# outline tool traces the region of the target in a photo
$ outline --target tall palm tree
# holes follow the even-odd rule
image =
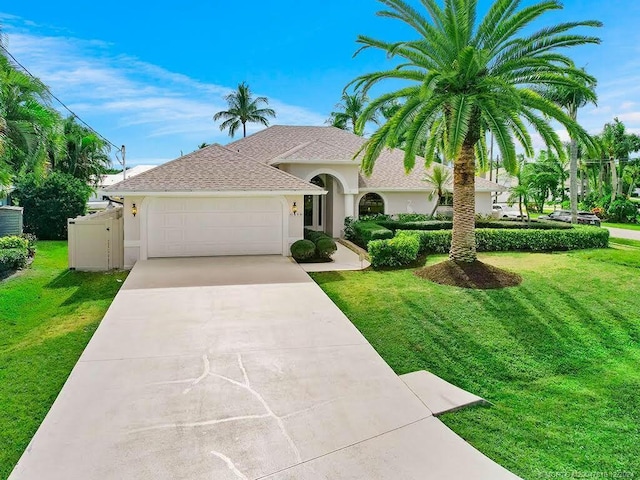
[[[40,81],[16,69],[4,55],[0,55],[0,155],[13,175],[26,171],[44,171],[44,166],[48,160],[48,153],[52,145],[58,137],[60,121],[60,115],[50,106],[48,93],[44,84]]]
[[[578,109],[590,103],[596,104],[597,98],[595,91],[596,83],[589,84],[585,83],[583,78],[580,77],[575,80],[581,84],[582,89],[574,89],[559,84],[547,86],[541,93],[546,97],[564,109],[573,121],[577,121]],[[578,200],[578,139],[571,137],[570,142],[570,167],[569,171],[570,183],[570,197],[571,217],[573,225],[577,223]]]
[[[276,117],[275,111],[270,108],[259,108],[263,105],[268,105],[268,99],[264,97],[253,98],[252,92],[246,82],[242,82],[238,87],[236,91],[226,96],[225,99],[228,104],[228,110],[216,113],[213,118],[215,122],[224,118],[224,122],[220,125],[220,131],[229,130],[229,135],[233,138],[236,132],[242,124],[243,132],[243,136],[246,137],[246,123],[259,123],[265,126],[270,126],[267,117]]]
[[[443,7],[434,0],[421,0],[426,16],[402,0],[379,0],[389,8],[378,15],[403,21],[417,32],[419,39],[400,42],[387,42],[364,36],[357,38],[363,49],[372,48],[382,50],[388,57],[400,57],[400,64],[388,70],[360,76],[351,83],[354,88],[367,94],[371,87],[385,80],[400,80],[410,84],[372,100],[358,122],[364,123],[370,113],[393,101],[399,101],[403,106],[373,134],[363,147],[362,169],[369,174],[383,148],[395,146],[403,132],[408,132],[403,166],[408,170],[414,167],[417,147],[421,139],[428,136],[425,152],[426,163],[433,161],[437,146],[444,142],[446,158],[454,160],[454,213],[450,259],[461,264],[476,262],[475,223],[475,180],[476,158],[486,158],[486,137],[493,132],[505,169],[513,172],[516,167],[516,150],[514,140],[522,145],[527,156],[533,157],[532,140],[524,122],[531,124],[547,145],[561,156],[565,155],[564,146],[546,118],[555,119],[565,127],[570,135],[590,141],[588,134],[559,107],[532,89],[555,84],[580,89],[577,77],[593,83],[593,77],[573,67],[573,63],[558,49],[599,42],[599,38],[573,33],[574,28],[602,26],[598,21],[568,22],[547,27],[529,34],[523,34],[546,12],[563,8],[557,0],[547,0],[521,8],[519,0],[496,0],[483,19],[477,21],[477,0],[446,0]]]
[[[435,165],[430,173],[426,173],[424,180],[426,182],[432,187],[432,191],[430,192],[428,197],[431,202],[435,196],[436,200],[433,210],[430,215],[432,217],[435,215],[441,200],[448,192],[452,181],[452,175],[450,170],[441,165]]]
[[[364,123],[358,124],[358,119],[362,114],[368,102],[368,97],[360,92],[352,94],[345,92],[342,95],[341,102],[336,105],[339,111],[331,112],[330,117],[327,123],[343,130],[351,130],[355,135],[364,136]],[[375,115],[370,120],[376,122]]]

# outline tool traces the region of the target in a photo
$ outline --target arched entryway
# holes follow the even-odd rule
[[[360,199],[358,211],[359,211],[359,216],[373,215],[378,214],[385,214],[385,204],[383,198],[379,194],[375,193],[367,193]]]
[[[330,173],[321,170],[311,173],[309,182],[318,186],[327,191],[327,195],[315,195],[305,196],[304,203],[304,227],[318,231],[322,231],[333,237],[340,237],[344,226],[345,208],[345,191],[342,179]]]

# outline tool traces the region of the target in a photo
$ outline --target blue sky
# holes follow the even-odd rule
[[[322,125],[337,102],[345,85],[357,75],[389,66],[389,62],[381,53],[371,51],[353,58],[358,33],[389,40],[411,39],[412,32],[398,22],[374,16],[382,5],[374,0],[326,0],[322,2],[303,2],[299,0],[257,1],[183,0],[176,3],[116,0],[79,7],[76,1],[31,0],[27,2],[11,2],[0,7],[0,21],[8,38],[8,49],[86,121],[117,145],[126,144],[128,164],[160,163],[195,149],[202,141],[226,143],[231,139],[211,120],[214,113],[226,107],[222,97],[243,80],[258,94],[267,96],[278,115],[275,124]],[[595,134],[617,115],[634,132],[640,133],[640,27],[640,5],[632,1],[566,0],[564,10],[546,15],[545,24],[568,20],[599,19],[606,25],[596,33],[603,39],[602,45],[574,48],[570,53],[576,62],[598,78],[599,106],[588,106],[580,111],[580,122]],[[480,0],[482,12],[490,3]]]

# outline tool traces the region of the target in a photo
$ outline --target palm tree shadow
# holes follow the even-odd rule
[[[44,286],[47,289],[69,289],[71,294],[60,306],[80,305],[91,301],[112,299],[122,284],[122,279],[112,272],[81,272],[69,270],[63,272]]]

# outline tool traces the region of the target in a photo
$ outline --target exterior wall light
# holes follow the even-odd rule
[[[135,203],[132,204],[131,212],[134,218],[137,215],[138,211],[137,207]]]
[[[296,215],[298,210],[296,201],[295,203],[294,201],[291,209],[292,215]]]

